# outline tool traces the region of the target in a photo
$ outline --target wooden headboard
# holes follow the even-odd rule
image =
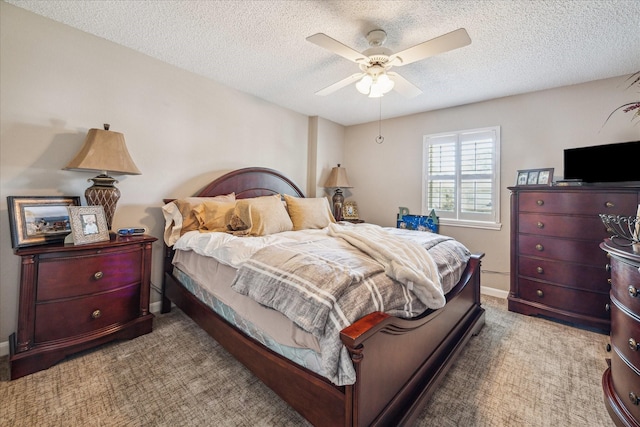
[[[235,192],[236,198],[240,199],[271,195],[276,194],[285,194],[298,197],[305,197],[303,191],[291,180],[279,172],[268,168],[252,167],[235,170],[215,179],[195,196],[199,197],[211,197]]]

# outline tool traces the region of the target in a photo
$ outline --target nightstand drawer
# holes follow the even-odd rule
[[[598,214],[622,214],[633,215],[637,210],[638,201],[637,197],[631,198],[626,194],[620,194],[605,192],[568,192],[524,192],[520,195],[519,202],[519,208],[520,212],[556,213],[577,215],[594,216],[599,221]]]
[[[69,299],[61,301],[40,303],[36,303],[35,314],[35,334],[34,339],[36,343],[50,341],[88,333],[113,324],[122,324],[139,316],[140,292],[139,283],[100,294],[82,298]]]
[[[628,410],[636,420],[640,420],[640,405],[638,405],[638,396],[640,396],[640,376],[635,372],[623,361],[618,357],[611,357],[611,371],[614,388],[622,403]],[[632,396],[636,398],[635,403],[631,400]]]
[[[611,309],[611,322],[617,327],[611,331],[611,341],[616,350],[620,353],[634,366],[640,371],[640,319],[632,317],[624,312],[622,308],[618,307],[618,303],[614,300]]]
[[[604,262],[601,266],[593,267],[539,258],[534,258],[522,256],[518,260],[518,272],[520,276],[524,276],[538,280],[556,283],[578,289],[608,294],[610,290],[609,277],[610,273],[606,270]]]
[[[615,266],[612,270],[612,275],[611,279],[612,285],[612,296],[618,300],[631,311],[635,313],[640,313],[640,268],[626,263],[616,259],[612,259],[612,265],[615,261]]]
[[[607,260],[606,254],[599,250],[599,243],[592,241],[572,240],[533,235],[528,235],[518,234],[519,244],[519,254],[528,256],[545,258],[562,261],[568,261],[597,267],[607,265]]]
[[[92,294],[105,291],[126,285],[140,282],[141,274],[142,252],[134,247],[133,250],[99,253],[94,252],[83,256],[65,257],[46,259],[41,260],[38,271],[37,302]]]
[[[536,302],[544,305],[550,307],[563,310],[569,310],[573,313],[581,314],[603,319],[609,319],[609,313],[606,308],[610,301],[608,295],[577,290],[524,279],[520,279],[519,293],[519,297],[529,301]]]

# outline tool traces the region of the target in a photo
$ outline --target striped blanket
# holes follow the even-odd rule
[[[316,336],[320,343],[323,368],[327,377],[337,385],[352,384],[355,380],[355,373],[347,351],[340,341],[340,331],[365,315],[375,311],[382,311],[394,316],[409,318],[417,316],[429,308],[443,307],[438,303],[431,307],[419,298],[415,290],[427,286],[419,282],[425,278],[432,286],[437,286],[444,302],[444,298],[440,284],[441,270],[451,266],[435,266],[434,261],[424,248],[403,238],[384,236],[387,232],[378,227],[365,231],[360,225],[361,233],[355,232],[356,226],[345,229],[334,228],[333,233],[345,233],[339,238],[321,236],[305,242],[282,242],[259,250],[245,263],[241,266],[232,284],[233,289],[252,298],[261,304],[280,311],[300,327]],[[455,243],[464,249],[456,251],[468,256],[460,262],[467,263],[469,252],[451,238],[429,233],[421,233],[429,241],[421,245],[431,247],[430,252],[441,246],[445,252],[450,253],[452,248],[443,248]],[[418,252],[411,252],[411,259],[398,260],[398,244],[404,244],[423,252],[426,260],[416,260]],[[416,272],[425,266],[435,267],[422,278]],[[368,245],[370,256],[360,250]],[[396,275],[397,280],[389,276],[385,271]],[[413,290],[409,287],[408,282],[413,282]],[[367,233],[373,237],[367,241]],[[348,240],[360,247],[353,246]]]

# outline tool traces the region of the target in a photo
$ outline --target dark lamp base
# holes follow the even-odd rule
[[[85,190],[85,197],[89,206],[103,206],[106,222],[109,230],[111,230],[112,223],[117,203],[121,195],[119,189],[113,185],[117,180],[105,174],[102,174],[90,179],[94,184]]]

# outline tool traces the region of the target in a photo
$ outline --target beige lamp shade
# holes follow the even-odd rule
[[[110,231],[117,203],[121,195],[120,190],[113,184],[118,181],[108,175],[108,172],[133,175],[140,175],[140,171],[134,163],[127,149],[123,133],[109,131],[109,125],[105,124],[103,129],[90,129],[88,133],[83,146],[74,158],[63,169],[67,170],[88,171],[99,171],[103,173],[90,179],[94,184],[85,190],[85,197],[88,204],[93,206],[100,205],[104,208],[107,225]]]
[[[337,167],[332,168],[331,172],[324,186],[324,187],[329,188],[352,188],[348,181],[346,169],[341,167],[339,163]]]
[[[127,149],[125,142],[124,135],[121,133],[108,130],[110,125],[105,124],[105,130],[93,128],[89,130],[83,146],[73,159],[63,168],[67,170],[94,171],[101,171],[133,175],[142,174],[133,161]]]

